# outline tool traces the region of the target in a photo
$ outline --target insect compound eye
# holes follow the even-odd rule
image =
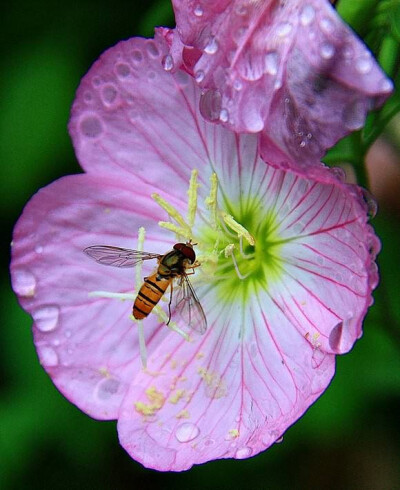
[[[176,250],[181,252],[192,264],[194,263],[196,259],[196,255],[194,251],[192,246],[184,243],[177,243],[172,247]]]

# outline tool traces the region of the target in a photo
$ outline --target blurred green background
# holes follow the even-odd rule
[[[174,25],[173,14],[168,0],[142,2],[114,0],[69,2],[20,0],[2,7],[0,146],[1,158],[1,203],[4,222],[1,289],[0,366],[0,488],[5,489],[37,488],[46,489],[82,488],[113,489],[135,488],[248,489],[400,489],[400,201],[399,124],[392,121],[381,144],[376,146],[369,159],[373,188],[378,196],[380,211],[373,223],[382,240],[383,250],[379,257],[381,284],[375,294],[375,302],[364,324],[364,335],[350,354],[337,358],[337,373],[329,389],[307,414],[286,433],[282,443],[249,460],[211,462],[180,474],[165,474],[145,469],[128,456],[118,443],[115,423],[94,421],[70,404],[56,389],[39,364],[32,342],[30,317],[19,307],[11,289],[7,271],[12,228],[26,202],[35,191],[62,175],[80,172],[67,131],[69,112],[79,80],[98,56],[109,46],[134,35],[151,36],[155,25]]]

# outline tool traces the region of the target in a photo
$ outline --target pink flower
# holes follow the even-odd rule
[[[327,0],[293,0],[284,2],[275,0],[173,0],[177,26],[175,32],[163,31],[171,46],[167,69],[183,67],[192,75],[203,90],[200,105],[203,116],[238,132],[260,132],[261,150],[265,160],[281,168],[291,168],[301,174],[317,177],[324,174],[318,162],[328,148],[349,132],[362,128],[368,111],[377,107],[387,98],[393,87],[392,82],[383,73],[366,47],[343,22]]]
[[[34,338],[40,361],[60,391],[72,402],[95,419],[118,419],[119,440],[132,457],[149,468],[178,471],[217,458],[246,458],[268,448],[293,424],[327,387],[334,373],[335,355],[349,351],[362,333],[361,325],[378,279],[374,259],[380,245],[368,223],[365,206],[357,190],[338,181],[317,182],[268,166],[258,156],[256,135],[239,135],[203,120],[198,110],[200,92],[193,79],[183,72],[167,73],[160,64],[168,48],[158,36],[155,40],[130,39],[105,52],[81,82],[73,107],[70,129],[76,152],[85,174],[64,177],[38,192],[27,205],[15,228],[11,263],[12,285],[22,305],[33,317]],[[131,319],[132,299],[143,278],[157,263],[144,262],[142,271],[129,268],[104,267],[82,253],[86,247],[101,244],[137,249],[138,233],[143,249],[164,255],[176,241],[193,240],[200,265],[190,277],[208,318],[208,329],[203,336],[191,331],[189,340],[165,326],[165,301],[143,323],[148,356],[147,369],[142,369],[137,323]],[[172,313],[172,322],[184,331],[185,325]]]

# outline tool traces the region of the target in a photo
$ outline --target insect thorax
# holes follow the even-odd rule
[[[158,271],[160,275],[167,276],[173,276],[182,275],[185,271],[190,262],[184,254],[176,250],[172,250],[163,256],[160,262]]]

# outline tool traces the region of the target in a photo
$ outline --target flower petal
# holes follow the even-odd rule
[[[138,374],[124,400],[118,423],[119,440],[132,457],[148,467],[164,471],[180,471],[213,459],[226,458],[244,459],[265,449],[278,440],[289,425],[299,418],[328,385],[334,372],[335,357],[327,354],[317,366],[312,363],[314,350],[303,336],[272,327],[261,309],[261,305],[254,304],[245,312],[240,312],[240,308],[230,308],[209,312],[210,327],[203,339],[195,344],[188,343],[172,335],[165,339],[151,359],[148,371]]]
[[[178,34],[183,44],[183,54],[190,49],[194,52],[191,57],[177,55],[176,47],[170,54],[176,58],[175,66],[179,66],[182,58],[186,70],[193,75],[200,86],[207,91],[203,95],[202,112],[208,119],[221,122],[231,129],[242,132],[261,132],[292,160],[285,164],[296,167],[298,159],[307,160],[309,165],[315,164],[330,146],[346,134],[363,126],[368,111],[379,106],[391,92],[393,85],[380,69],[365,46],[343,22],[327,0],[308,0],[252,2],[241,0],[211,2],[207,0],[191,1],[173,0]],[[172,35],[164,35],[172,45]]]
[[[162,210],[149,196],[155,189],[132,178],[107,176],[77,175],[63,178],[38,192],[27,205],[15,228],[13,240],[11,270],[13,287],[23,307],[34,319],[34,339],[41,362],[62,393],[84,411],[97,418],[116,418],[121,400],[133,376],[141,367],[138,344],[137,327],[130,319],[133,302],[88,296],[94,291],[133,293],[135,278],[135,270],[104,267],[93,261],[82,252],[85,247],[98,244],[135,248],[138,227],[143,225],[147,230],[146,248],[153,252],[164,253],[172,247],[156,223],[164,217]],[[165,328],[154,331],[159,324],[155,316],[145,325],[149,351],[165,334]],[[147,266],[149,272],[157,264],[153,262]]]

